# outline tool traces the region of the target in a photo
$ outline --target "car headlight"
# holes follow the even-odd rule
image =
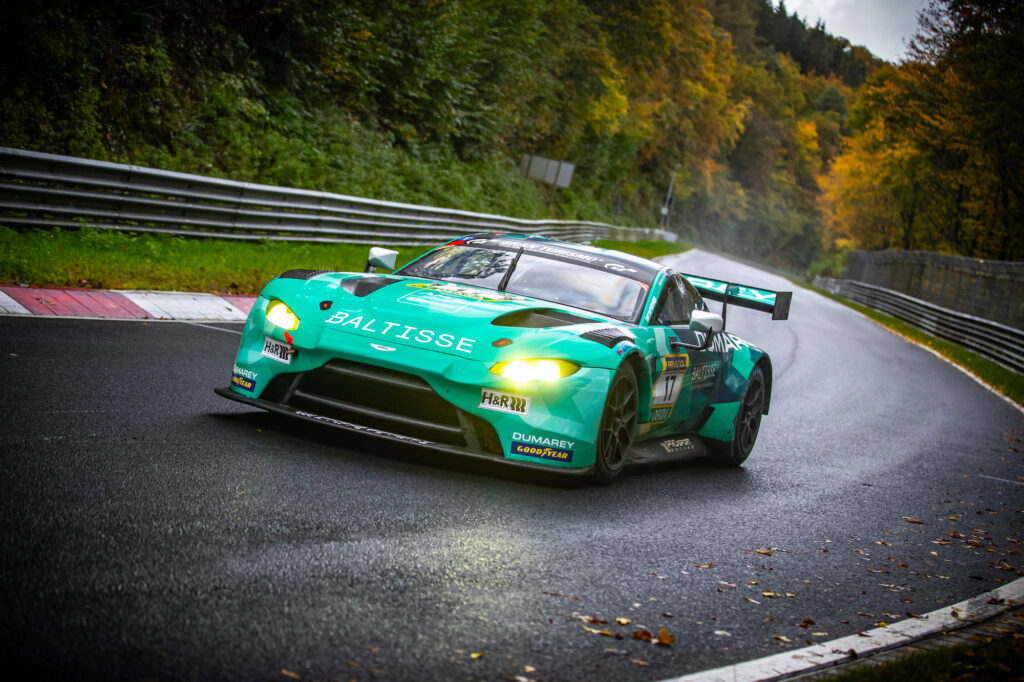
[[[495,365],[490,369],[491,373],[504,377],[518,383],[524,383],[532,380],[545,381],[552,381],[574,374],[581,367],[569,361],[558,359],[519,359],[510,361],[501,362]]]
[[[286,330],[295,330],[299,324],[299,319],[284,302],[277,300],[272,300],[268,306],[266,312],[266,319],[275,325]]]

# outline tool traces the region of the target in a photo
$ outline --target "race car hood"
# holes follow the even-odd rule
[[[525,357],[560,358],[591,366],[615,367],[614,343],[633,338],[628,324],[588,312],[540,300],[481,288],[426,279],[344,273],[312,273],[308,279],[282,276],[271,281],[262,292],[263,297],[284,301],[302,321],[294,336],[298,344],[316,327],[318,343],[320,334],[337,332],[362,336],[382,345],[417,347],[464,358],[490,362]]]

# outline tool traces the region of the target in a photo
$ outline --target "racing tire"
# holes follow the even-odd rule
[[[724,467],[738,467],[746,460],[753,448],[758,434],[766,398],[766,384],[761,366],[756,366],[749,377],[746,389],[734,422],[734,439],[730,441],[709,441],[709,447],[715,464]]]
[[[599,482],[607,484],[615,480],[625,466],[635,436],[638,419],[639,390],[635,372],[629,362],[624,362],[617,371],[613,378],[606,397],[598,433],[594,475]]]

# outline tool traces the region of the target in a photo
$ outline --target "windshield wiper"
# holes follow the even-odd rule
[[[504,292],[514,270],[524,250],[521,246],[510,264],[509,268],[504,275],[498,285],[497,291]]]

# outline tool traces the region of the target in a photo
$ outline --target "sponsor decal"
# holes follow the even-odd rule
[[[257,372],[238,366],[236,363],[233,367],[233,373],[238,375],[244,378],[252,380],[256,380],[258,376]]]
[[[362,315],[353,316],[349,313],[344,311],[337,311],[329,318],[325,320],[325,324],[332,324],[346,327],[350,326],[363,331],[377,334],[387,338],[403,340],[440,348],[450,348],[463,353],[471,353],[476,340],[465,337],[459,337],[446,333],[438,333],[432,330],[374,318],[367,319]]]
[[[232,374],[231,383],[234,386],[251,393],[254,391],[255,379],[255,373],[247,372],[252,376],[250,377],[236,371]],[[236,365],[236,370],[238,369]]]
[[[388,346],[378,344],[374,343],[371,343],[371,347],[379,351],[385,352],[389,352],[397,350],[396,348]]]
[[[764,303],[770,305],[774,305],[777,293],[765,290],[760,290],[740,285],[727,285],[726,283],[693,276],[687,276],[687,279],[696,287],[713,291],[720,294],[726,294],[726,288],[728,287],[728,295],[753,301]]]
[[[708,349],[713,352],[720,352],[722,353],[730,351],[753,347],[749,343],[727,332],[719,332],[714,334]]]
[[[707,382],[715,378],[721,365],[718,361],[699,365],[696,365],[691,368],[691,381],[694,386]]]
[[[496,291],[479,289],[448,282],[444,283],[411,283],[406,285],[407,287],[419,289],[425,292],[431,292],[474,301],[493,302],[521,301],[526,300],[521,297]],[[399,300],[404,300],[410,295],[406,295]]]
[[[572,462],[574,442],[528,434],[514,432],[511,453],[566,462]]]
[[[636,345],[633,342],[627,341],[622,341],[615,346],[616,354],[621,356]]]
[[[663,370],[666,372],[685,372],[685,371],[689,365],[689,356],[685,354],[681,355],[677,355],[667,356],[663,358]]]
[[[527,443],[540,445],[553,446],[571,451],[574,445],[574,441],[570,441],[544,436],[539,436],[535,434],[527,434],[519,432],[513,432],[513,439]]]
[[[418,291],[401,296],[398,300],[405,303],[429,308],[436,311],[448,313],[456,313],[466,306],[468,302],[441,293],[429,291]]]
[[[527,252],[531,252],[545,254],[559,257],[565,259],[578,261],[588,263],[596,263],[604,260],[597,256],[576,251],[545,244],[541,244],[524,240],[499,240],[496,245],[503,248],[515,250],[522,248]]]
[[[613,271],[623,273],[621,272],[637,273],[637,270],[617,263],[605,263],[604,266],[605,268]]]
[[[673,407],[678,399],[689,363],[689,356],[685,354],[665,356],[662,360],[662,372],[654,383],[653,392],[652,407]]]
[[[336,426],[356,431],[363,432],[392,439],[423,445],[431,445],[431,442],[362,425],[351,423],[325,416],[311,413],[300,410],[295,410],[295,415]]]
[[[660,408],[656,408],[652,410],[652,415],[651,422],[658,422],[665,421],[669,416],[671,412],[672,408],[670,407],[664,407]]]
[[[696,450],[694,443],[688,438],[680,439],[669,439],[661,441],[660,444],[666,453],[672,453],[693,454]]]
[[[481,400],[478,406],[480,408],[524,416],[528,416],[530,409],[530,398],[486,389],[481,389]]]
[[[277,341],[270,337],[265,337],[265,340],[261,355],[286,364],[290,364],[292,355],[295,350],[288,344]]]

